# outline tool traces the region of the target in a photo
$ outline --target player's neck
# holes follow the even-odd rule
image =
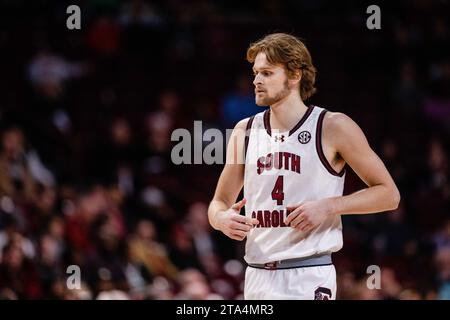
[[[289,95],[284,99],[270,106],[271,115],[270,113],[270,122],[272,130],[278,130],[282,132],[288,131],[292,129],[304,115],[308,109],[299,96],[295,95]]]

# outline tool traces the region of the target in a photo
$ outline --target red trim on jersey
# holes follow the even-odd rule
[[[307,110],[300,120],[289,132],[289,136],[291,135],[300,128],[310,115],[312,112],[314,108],[314,106],[308,106],[308,108]]]
[[[316,135],[316,149],[320,159],[322,163],[329,173],[335,176],[337,176],[341,177],[344,175],[345,171],[345,165],[339,173],[334,170],[334,169],[328,161],[325,156],[323,151],[321,138],[322,134],[322,126],[324,117],[327,111],[328,110],[323,110],[319,116],[317,124]]]
[[[291,135],[299,129],[308,118],[311,114],[314,108],[314,106],[308,106],[306,111],[297,124],[290,130],[288,135],[290,136]],[[271,136],[270,114],[270,107],[264,114],[263,118],[264,126],[269,136]]]
[[[264,112],[263,120],[264,126],[269,136],[271,136],[270,116],[270,115],[270,108]]]
[[[245,143],[244,148],[244,157],[246,157],[246,154],[249,142],[250,134],[251,129],[253,121],[255,116],[252,116],[248,121],[246,127]]]

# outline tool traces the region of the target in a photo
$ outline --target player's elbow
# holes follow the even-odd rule
[[[395,185],[390,188],[389,187],[388,197],[389,201],[387,202],[391,205],[389,205],[389,210],[395,210],[398,208],[401,198],[401,197],[400,193],[398,189]]]

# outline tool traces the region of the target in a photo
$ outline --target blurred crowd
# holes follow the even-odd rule
[[[243,243],[228,239],[208,225],[207,210],[222,164],[174,165],[171,159],[173,129],[184,128],[193,132],[194,120],[201,120],[203,130],[232,128],[237,121],[262,110],[254,105],[251,66],[244,60],[247,44],[273,31],[291,32],[305,39],[318,71],[317,82],[318,92],[308,103],[348,114],[361,126],[374,150],[380,155],[400,189],[402,201],[397,210],[382,215],[344,216],[344,248],[334,256],[338,277],[338,299],[450,299],[450,52],[449,21],[445,18],[448,2],[413,0],[381,5],[382,30],[366,29],[366,6],[354,2],[308,1],[249,1],[231,6],[225,1],[193,1],[94,0],[78,1],[82,14],[81,30],[66,30],[66,9],[73,1],[19,1],[0,2],[0,71],[0,299],[242,299],[244,271]],[[369,265],[381,267],[381,290],[370,290],[367,286]],[[350,169],[347,175],[345,193],[351,193],[365,186]],[[78,290],[67,287],[72,265],[80,266],[81,280]]]

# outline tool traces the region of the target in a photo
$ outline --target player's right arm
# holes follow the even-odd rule
[[[253,219],[240,215],[239,212],[246,202],[245,198],[235,203],[236,200],[243,186],[244,180],[244,169],[245,157],[244,153],[245,137],[245,132],[248,119],[243,119],[235,127],[228,142],[225,166],[220,176],[215,192],[214,197],[209,206],[208,213],[209,222],[213,228],[222,232],[227,236],[233,239],[240,241],[244,239],[253,226],[258,223],[258,219]]]

